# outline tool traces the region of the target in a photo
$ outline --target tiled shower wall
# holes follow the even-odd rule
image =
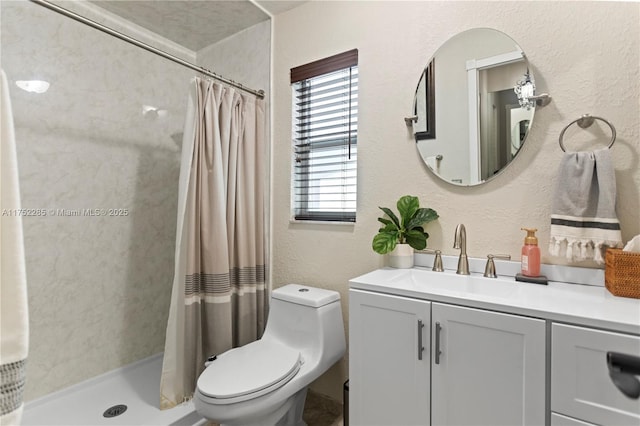
[[[267,20],[246,29],[225,39],[197,51],[197,63],[202,66],[224,76],[229,76],[246,86],[258,90],[265,90],[267,104],[269,99],[270,71],[271,20]]]
[[[46,216],[23,217],[30,314],[30,348],[25,400],[29,400],[163,350],[173,274],[175,227],[181,140],[189,83],[192,71],[29,2],[2,2],[1,62],[9,81],[15,124],[23,208],[44,210]],[[13,84],[15,80],[43,79],[52,83],[48,92],[39,95],[22,91]]]

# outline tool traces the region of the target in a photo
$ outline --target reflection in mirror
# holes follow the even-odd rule
[[[481,184],[496,175],[510,163],[519,151],[525,140],[533,120],[535,108],[530,105],[522,106],[514,90],[518,83],[529,79],[533,82],[526,58],[520,47],[508,36],[496,30],[484,28],[479,28],[466,31],[451,38],[431,58],[420,79],[414,101],[414,113],[417,117],[414,126],[414,132],[419,152],[430,170],[447,182],[467,186]]]
[[[434,83],[435,79],[434,72],[435,68],[434,63],[434,59],[432,59],[425,68],[419,82],[415,97],[414,108],[414,115],[416,118],[414,126],[414,132],[416,140],[427,139],[434,139],[436,123],[435,118],[435,100]]]

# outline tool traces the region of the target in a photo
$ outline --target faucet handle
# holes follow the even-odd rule
[[[421,250],[421,252],[431,254],[435,254],[435,257],[433,265],[432,271],[438,272],[442,272],[444,271],[441,254],[441,250],[427,249],[423,249],[425,250]]]
[[[492,254],[487,254],[487,262],[485,268],[484,277],[495,278],[497,277],[495,264],[494,262],[494,258],[506,260],[510,260],[512,256],[500,254],[496,255]]]

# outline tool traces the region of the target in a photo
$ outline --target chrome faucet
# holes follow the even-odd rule
[[[460,249],[461,251],[459,256],[458,265],[456,273],[463,275],[469,275],[469,268],[467,255],[466,248],[466,230],[464,224],[458,224],[455,230],[454,243],[453,248]]]

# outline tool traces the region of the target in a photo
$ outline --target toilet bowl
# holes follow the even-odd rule
[[[327,290],[294,284],[290,284],[272,291],[270,309],[265,332],[260,340],[218,355],[198,378],[194,399],[194,405],[199,414],[211,421],[227,425],[304,425],[302,414],[308,385],[328,369],[344,355],[346,346],[339,293]]]

